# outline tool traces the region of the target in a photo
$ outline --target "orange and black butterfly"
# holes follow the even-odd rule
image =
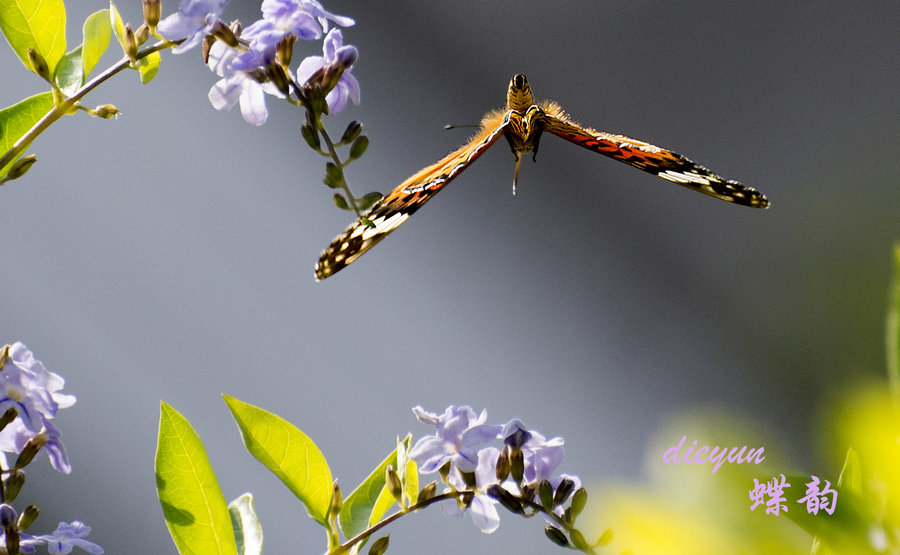
[[[322,280],[349,265],[409,218],[413,213],[472,163],[501,137],[505,137],[516,157],[514,192],[522,154],[532,152],[536,155],[542,133],[547,132],[670,181],[723,200],[750,207],[767,208],[769,203],[766,197],[756,189],[722,177],[677,153],[642,141],[581,126],[570,119],[557,103],[550,101],[536,103],[525,75],[518,74],[512,77],[508,88],[506,109],[488,112],[483,118],[478,132],[465,144],[436,163],[421,170],[407,179],[377,203],[333,241],[321,255],[315,269],[316,278]]]

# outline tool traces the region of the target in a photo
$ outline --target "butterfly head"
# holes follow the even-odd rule
[[[523,112],[527,110],[530,106],[534,104],[534,97],[527,80],[525,74],[517,74],[512,77],[508,88],[507,99],[507,110],[517,110]]]

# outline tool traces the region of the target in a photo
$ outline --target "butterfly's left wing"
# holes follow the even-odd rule
[[[509,112],[491,112],[483,118],[480,131],[465,144],[436,163],[421,170],[406,180],[373,206],[359,219],[352,224],[323,251],[315,268],[316,280],[324,279],[349,265],[409,218],[412,214],[473,162],[502,136],[509,123]]]
[[[675,152],[641,141],[624,136],[606,133],[583,127],[570,120],[554,102],[541,107],[545,110],[544,130],[590,150],[600,153],[670,181],[720,199],[742,205],[760,208],[767,208],[769,203],[765,195],[754,188],[723,177]]]

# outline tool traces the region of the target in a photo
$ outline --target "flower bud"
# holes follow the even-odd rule
[[[523,453],[520,448],[514,448],[510,450],[510,457],[511,475],[516,483],[521,483],[524,476],[524,462]]]
[[[545,535],[553,542],[557,545],[564,547],[568,545],[568,540],[564,533],[556,527],[547,525],[545,528]]]
[[[391,494],[398,503],[402,505],[402,498],[403,492],[400,478],[398,474],[391,465],[388,465],[386,469],[386,485]]]
[[[287,96],[290,94],[290,80],[283,66],[275,62],[273,62],[266,67],[266,74],[268,78],[278,89],[281,92]]]
[[[49,68],[45,58],[40,53],[33,49],[29,48],[27,51],[28,60],[32,70],[43,79],[49,82],[51,79]]]
[[[416,503],[420,503],[426,501],[434,497],[436,490],[436,481],[432,481],[421,489],[418,494]]]
[[[553,499],[554,506],[563,503],[573,491],[575,485],[574,481],[568,478],[564,478],[558,486]]]
[[[345,210],[350,210],[349,206],[344,196],[340,193],[335,193],[333,199],[334,204],[339,208]]]
[[[508,449],[504,448],[500,453],[497,460],[495,472],[496,479],[501,482],[508,478],[510,471],[510,465]]]
[[[383,198],[382,194],[378,192],[371,192],[356,200],[359,210],[367,210],[377,202]]]
[[[209,55],[211,47],[215,41],[215,38],[207,34],[203,39],[201,44],[201,48],[202,58],[205,66],[209,64]]]
[[[517,514],[524,514],[524,510],[520,501],[511,493],[497,484],[493,484],[487,488],[487,495],[495,499],[512,513]]]
[[[3,181],[9,181],[20,178],[28,172],[31,167],[37,160],[36,155],[31,154],[21,158],[14,163],[7,174],[0,183],[1,185]]]
[[[368,147],[369,143],[367,136],[361,135],[354,141],[350,148],[349,155],[349,160],[354,160],[360,158],[364,153]]]
[[[294,35],[290,34],[284,37],[276,46],[276,59],[285,67],[289,67],[291,62],[293,47],[298,38]]]
[[[126,23],[124,27],[124,31],[122,39],[122,45],[125,53],[132,62],[136,62],[136,57],[138,46],[135,35],[129,24]]]
[[[464,483],[468,488],[473,489],[476,487],[476,477],[474,471],[470,472],[466,472],[460,471],[460,474],[462,478]]]
[[[587,492],[585,488],[580,488],[573,494],[570,508],[573,521],[582,512],[586,504],[587,498]]]
[[[9,356],[9,351],[10,345],[6,343],[0,350],[0,371],[3,371],[4,368]]]
[[[42,432],[29,439],[26,443],[19,455],[14,466],[17,468],[22,468],[26,466],[30,463],[44,445],[48,439],[46,433]]]
[[[383,536],[374,541],[368,552],[369,555],[383,555],[387,550],[389,543],[389,536]]]
[[[301,127],[301,134],[311,148],[317,151],[321,151],[321,144],[318,132],[316,131],[314,127],[307,122],[304,122]]]
[[[25,510],[19,517],[17,525],[19,530],[23,531],[27,529],[35,521],[39,514],[39,509],[34,505],[29,505]]]
[[[117,118],[120,113],[117,107],[111,104],[105,104],[107,105],[98,106],[95,108],[92,114],[96,116],[104,119],[108,119]]]
[[[538,489],[541,504],[544,509],[551,512],[553,508],[553,490],[552,486],[548,480],[544,479],[539,482]]]
[[[326,172],[323,181],[329,188],[339,188],[344,182],[343,174],[340,169],[333,162],[328,162],[326,165]]]
[[[343,503],[342,494],[339,485],[336,479],[333,483],[333,495],[330,508],[330,513],[332,517],[337,517],[340,513]]]
[[[572,529],[569,534],[572,543],[575,548],[581,551],[585,552],[588,547],[589,547],[583,535],[580,531],[576,529]]]
[[[354,120],[349,123],[342,136],[339,142],[341,144],[348,144],[355,140],[360,134],[362,129],[362,124],[359,122]]]
[[[144,20],[150,28],[155,28],[160,19],[161,13],[161,0],[142,0],[142,5]]]
[[[144,44],[149,37],[150,29],[147,23],[143,23],[135,32],[135,39],[138,45]]]
[[[213,28],[210,34],[217,39],[222,41],[231,48],[235,48],[239,46],[239,43],[236,35],[234,31],[220,20],[216,24]]]
[[[14,469],[4,483],[5,493],[5,499],[10,502],[15,500],[21,488],[25,483],[26,475],[21,469]]]
[[[18,412],[14,407],[10,407],[0,418],[0,430],[1,430],[18,416]]]

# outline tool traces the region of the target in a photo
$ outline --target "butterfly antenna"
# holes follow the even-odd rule
[[[456,125],[452,124],[448,124],[444,126],[445,131],[446,130],[450,130],[460,128],[471,128],[478,127],[477,125],[471,124],[462,124]]]

